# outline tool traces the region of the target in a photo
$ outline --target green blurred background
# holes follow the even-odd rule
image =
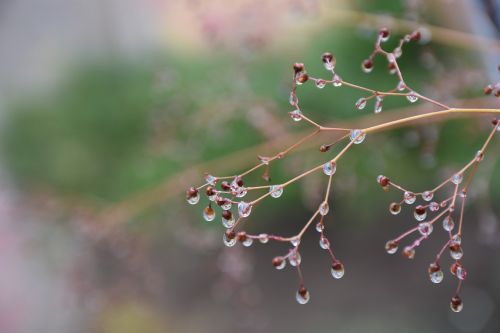
[[[419,27],[424,35],[422,43],[406,45],[399,63],[410,85],[420,92],[454,106],[498,107],[498,100],[481,96],[483,85],[498,81],[500,1],[418,0],[376,1],[318,0],[234,1],[99,0],[66,2],[61,0],[2,0],[0,10],[0,332],[329,332],[500,332],[500,173],[499,144],[496,137],[471,189],[464,234],[465,262],[469,275],[463,289],[464,311],[453,315],[447,306],[456,284],[448,273],[441,285],[431,285],[425,270],[445,239],[438,233],[420,247],[413,262],[384,254],[384,242],[407,229],[412,219],[408,210],[393,218],[386,208],[399,194],[382,192],[374,179],[381,173],[417,191],[428,189],[470,160],[490,130],[490,118],[462,118],[368,136],[364,144],[356,147],[339,162],[327,231],[335,251],[346,267],[346,277],[334,282],[329,273],[329,258],[317,247],[317,237],[312,230],[303,240],[303,269],[312,300],[306,307],[295,303],[296,275],[290,268],[278,273],[270,264],[271,258],[286,251],[281,244],[223,247],[220,217],[208,224],[201,218],[203,203],[193,207],[185,203],[184,190],[192,184],[202,184],[205,171],[218,175],[235,174],[255,164],[257,155],[275,154],[311,129],[303,122],[294,124],[287,115],[293,62],[304,62],[311,75],[328,77],[319,58],[323,51],[335,53],[338,73],[347,81],[390,90],[398,81],[387,73],[385,60],[377,58],[374,72],[366,76],[359,67],[370,52],[379,27],[388,26],[394,33],[388,45],[394,45],[398,37]],[[361,112],[353,107],[361,93],[344,87],[319,90],[311,82],[299,88],[300,104],[309,117],[321,123],[359,127],[393,117],[437,109],[420,101],[412,106],[404,99],[386,98],[382,114],[374,116],[370,104]],[[324,190],[325,180],[319,173],[287,188],[281,199],[258,206],[245,228],[250,231],[293,235],[315,210]],[[290,155],[271,168],[272,182],[281,182],[326,159],[316,148],[330,139],[325,134],[304,150]],[[260,182],[258,174],[248,181]]]

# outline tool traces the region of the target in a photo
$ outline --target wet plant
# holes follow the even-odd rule
[[[223,243],[230,248],[238,242],[247,247],[256,242],[265,244],[271,241],[283,243],[288,248],[284,253],[273,258],[271,264],[280,271],[290,264],[297,272],[299,281],[296,297],[297,303],[304,304],[310,300],[310,291],[306,288],[301,267],[302,259],[300,247],[303,235],[310,229],[316,229],[320,249],[326,252],[330,258],[329,265],[332,278],[339,279],[344,276],[344,264],[335,254],[331,243],[325,231],[325,217],[333,211],[331,196],[336,172],[342,157],[357,145],[363,143],[370,134],[456,114],[473,115],[500,115],[500,109],[456,108],[425,96],[408,85],[398,63],[406,44],[420,40],[422,34],[418,30],[404,36],[391,51],[382,46],[390,37],[390,31],[384,28],[379,31],[373,51],[360,65],[364,73],[373,72],[375,56],[386,59],[388,72],[397,78],[393,89],[382,91],[355,84],[343,79],[337,69],[335,56],[327,51],[320,58],[328,74],[326,78],[315,77],[307,72],[305,65],[301,63],[293,63],[292,86],[289,98],[291,109],[289,116],[295,122],[307,122],[314,130],[282,151],[272,156],[258,156],[259,163],[240,174],[227,176],[217,176],[206,174],[204,185],[188,188],[185,199],[191,204],[197,204],[202,193],[208,197],[210,203],[203,210],[203,218],[210,223],[216,216],[215,208],[221,211],[220,215],[224,228]],[[457,286],[449,305],[454,312],[462,311],[463,303],[459,295],[463,282],[467,276],[467,272],[461,261],[464,254],[462,246],[462,228],[464,221],[464,212],[468,191],[477,170],[486,155],[487,148],[500,128],[500,120],[496,117],[492,122],[492,128],[484,143],[473,155],[470,161],[438,185],[419,192],[408,189],[396,183],[388,177],[382,175],[377,177],[378,184],[386,191],[392,188],[401,192],[401,201],[389,204],[389,212],[397,216],[405,206],[411,207],[417,225],[384,244],[388,254],[395,254],[401,246],[403,256],[413,260],[417,249],[437,229],[442,229],[448,238],[428,268],[430,282],[439,283],[445,278],[441,267],[444,252],[448,251],[452,260],[449,271],[457,280]],[[424,102],[440,109],[417,115],[405,117],[364,128],[329,127],[318,124],[300,106],[297,91],[304,84],[314,84],[319,90],[329,86],[359,90],[361,95],[354,105],[357,110],[364,110],[370,105],[376,115],[383,111],[384,100],[388,98],[405,98],[409,103]],[[296,235],[288,236],[265,234],[250,234],[243,230],[244,222],[263,200],[280,198],[288,186],[315,172],[322,172],[325,176],[325,192],[316,209]],[[285,158],[290,152],[322,132],[335,133],[338,137],[334,142],[322,144],[319,148],[320,153],[327,153],[333,146],[344,145],[336,155],[280,184],[250,185],[245,182],[246,176],[259,170],[264,170],[263,179],[269,181],[269,168],[276,160]],[[500,83],[486,85],[484,94],[500,97]],[[417,236],[402,247],[402,242],[413,235]],[[245,199],[249,193],[255,194],[252,199]],[[447,195],[446,188],[451,188],[451,195]]]

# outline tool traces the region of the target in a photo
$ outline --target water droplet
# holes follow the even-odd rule
[[[316,87],[320,89],[323,89],[326,85],[326,84],[325,80],[319,79],[318,78],[315,82]]]
[[[282,270],[286,265],[286,260],[285,260],[281,257],[275,257],[272,262],[274,267],[278,270]]]
[[[385,249],[388,254],[392,254],[396,253],[398,249],[398,245],[399,245],[397,241],[391,240],[385,244]]]
[[[269,188],[269,192],[272,198],[278,198],[282,195],[283,191],[283,187],[280,185],[274,185]]]
[[[297,122],[301,120],[302,120],[302,112],[298,109],[295,110],[289,113],[291,118],[296,122]]]
[[[466,279],[467,275],[467,273],[465,269],[462,265],[457,265],[456,270],[456,277],[462,281]]]
[[[240,187],[236,187],[238,188],[233,189],[232,194],[239,198],[240,198],[244,197],[247,193],[248,192],[246,188],[242,186]]]
[[[207,174],[205,178],[205,181],[209,184],[213,186],[216,184],[217,180],[218,179],[214,176],[209,174]]]
[[[324,216],[328,214],[329,210],[329,206],[327,202],[325,201],[321,203],[319,207],[319,211],[320,215]]]
[[[233,215],[232,214],[228,217],[230,218],[225,218],[224,214],[223,213],[222,219],[222,223],[224,227],[228,229],[233,227],[235,223],[235,220]]]
[[[293,91],[290,93],[289,100],[290,105],[295,106],[298,104],[298,98],[296,94]]]
[[[398,203],[392,202],[389,207],[389,212],[390,210],[391,214],[396,215],[400,213],[401,211],[401,205]]]
[[[452,238],[450,244],[454,244],[461,245],[461,236],[460,238],[459,234],[454,234]]]
[[[203,218],[208,222],[213,221],[215,217],[215,213],[214,209],[210,206],[206,206],[203,212]]]
[[[324,224],[322,222],[318,222],[316,225],[316,231],[321,233],[324,229]]]
[[[433,198],[433,194],[434,196],[433,192],[429,191],[424,191],[421,196],[424,201],[431,201]]]
[[[416,200],[416,196],[413,192],[407,191],[405,191],[404,194],[404,199],[405,203],[412,205]]]
[[[431,202],[429,205],[429,207],[430,211],[434,212],[439,210],[440,207],[438,203],[436,202]]]
[[[342,80],[340,76],[336,74],[333,76],[332,83],[334,87],[338,87],[342,86]]]
[[[229,239],[227,235],[225,233],[223,236],[223,241],[225,246],[229,247],[233,247],[236,243],[236,239],[235,238]]]
[[[336,171],[336,163],[332,161],[329,161],[323,165],[323,171],[325,175],[329,176],[333,175]]]
[[[445,231],[452,231],[454,229],[454,225],[455,225],[453,220],[451,216],[446,216],[443,220],[442,224]]]
[[[406,84],[402,81],[400,81],[397,86],[397,90],[400,91],[402,91],[406,89]]]
[[[327,237],[321,236],[319,242],[320,247],[325,250],[330,248],[330,243],[328,239],[326,238]]]
[[[366,135],[362,130],[358,129],[355,129],[350,131],[350,140],[355,144],[359,144],[363,142],[366,136]]]
[[[484,154],[480,149],[478,152],[477,150],[476,156],[475,154],[476,160],[477,162],[481,162],[484,158]]]
[[[299,237],[295,237],[290,240],[292,241],[290,241],[293,246],[296,247],[300,244],[300,239]]]
[[[461,183],[463,179],[463,174],[461,173],[457,173],[452,176],[451,181],[453,184],[457,185]]]
[[[247,238],[242,242],[242,245],[246,247],[250,247],[253,243],[253,238],[249,237],[245,237]]]
[[[376,98],[374,110],[374,113],[378,113],[382,112],[382,107],[383,97],[381,96],[377,96]]]
[[[300,288],[297,292],[296,295],[296,299],[299,304],[305,304],[309,302],[310,298],[310,294],[308,290],[304,288]]]
[[[200,197],[199,193],[197,193],[190,196],[187,198],[187,202],[192,205],[194,205],[198,203],[200,198]]]
[[[407,99],[410,103],[414,103],[418,101],[418,97],[416,93],[412,91],[411,92],[410,91],[406,97]]]
[[[414,259],[415,253],[415,249],[410,246],[406,246],[408,247],[405,247],[402,253],[406,258],[410,259]]]
[[[225,200],[224,200],[222,205],[221,206],[222,209],[227,211],[231,209],[232,204],[231,200],[227,199]]]
[[[265,244],[269,241],[269,236],[267,234],[263,233],[261,234],[260,234],[258,238],[259,238],[260,243]]]
[[[450,248],[450,256],[455,260],[460,260],[463,256],[463,251],[461,246],[457,244],[458,245],[451,245]]]
[[[334,68],[334,63],[330,62],[325,62],[324,65],[325,69],[329,71],[332,71]]]
[[[425,220],[425,219],[427,215],[426,209],[422,206],[420,205],[416,207],[414,211],[414,217],[417,221],[421,221]]]
[[[295,267],[299,265],[300,265],[301,261],[301,257],[299,252],[293,250],[288,259],[289,259],[290,265],[294,266]]]
[[[421,235],[426,237],[430,235],[432,233],[433,229],[433,227],[431,223],[425,222],[423,222],[419,224],[418,229]]]
[[[443,274],[442,270],[436,270],[438,271],[430,272],[429,275],[430,279],[432,282],[437,284],[442,282],[443,278],[444,278],[444,274]]]
[[[242,201],[238,203],[238,212],[240,216],[244,218],[249,216],[251,212],[252,209],[252,205],[249,203]]]
[[[360,98],[356,101],[355,106],[358,110],[360,110],[364,109],[367,103],[367,100],[364,98]]]
[[[344,267],[342,263],[338,261],[336,261],[332,264],[331,269],[331,274],[333,278],[338,279],[342,278],[343,277],[345,272]]]
[[[394,49],[393,53],[396,58],[397,58],[401,57],[402,53],[402,49],[399,47],[398,47]]]
[[[455,296],[451,299],[450,303],[450,307],[452,311],[457,313],[463,310],[463,303],[460,297],[459,296]]]

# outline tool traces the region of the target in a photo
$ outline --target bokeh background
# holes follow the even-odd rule
[[[398,194],[382,192],[374,180],[380,172],[419,191],[429,188],[471,159],[490,129],[489,118],[457,119],[373,135],[350,152],[339,164],[327,229],[335,251],[346,267],[346,276],[337,282],[330,277],[328,257],[319,248],[314,230],[303,238],[303,269],[312,300],[306,307],[296,303],[297,276],[293,270],[275,271],[269,261],[287,250],[282,244],[223,247],[220,217],[210,224],[200,218],[206,199],[194,207],[187,204],[183,193],[188,186],[202,183],[204,171],[223,176],[241,171],[255,163],[257,155],[278,152],[309,130],[306,123],[293,123],[287,115],[292,62],[304,62],[311,74],[326,76],[319,57],[325,50],[335,53],[338,72],[349,81],[383,89],[394,87],[396,78],[388,74],[383,60],[377,58],[375,71],[368,76],[360,71],[360,63],[370,53],[378,28],[385,26],[393,30],[392,40],[419,27],[425,36],[420,44],[407,46],[399,63],[410,84],[426,95],[455,106],[499,107],[498,99],[482,97],[482,86],[498,79],[497,65],[500,61],[500,2],[496,0],[388,0],[384,1],[310,0],[144,0],[0,0],[0,332],[97,332],[101,333],[164,332],[500,332],[500,149],[496,138],[473,184],[467,209],[464,236],[464,263],[470,272],[463,290],[464,311],[452,315],[448,304],[456,283],[448,273],[440,286],[429,283],[426,269],[445,237],[438,232],[418,250],[413,262],[385,254],[384,243],[413,223],[409,210],[394,218],[386,209]],[[436,108],[420,102],[410,106],[406,100],[386,99],[383,113],[374,117],[370,106],[361,112],[353,108],[360,92],[331,86],[320,91],[309,83],[298,90],[303,109],[318,122],[352,127]],[[287,189],[281,199],[259,206],[246,226],[248,231],[293,235],[316,208],[326,181],[319,173]],[[329,139],[323,136],[300,152],[292,154],[271,169],[272,182],[285,180],[326,158],[316,148]]]

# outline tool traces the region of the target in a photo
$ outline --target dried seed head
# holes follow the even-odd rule
[[[216,194],[216,190],[211,186],[208,186],[206,189],[206,195],[210,197]]]
[[[304,69],[304,64],[302,63],[294,63],[293,68],[296,74],[297,73],[302,72]]]
[[[297,76],[296,81],[297,84],[302,84],[308,81],[309,77],[307,73],[301,73],[301,74]]]
[[[379,175],[377,178],[377,182],[383,187],[385,187],[389,185],[390,181],[391,180],[387,177],[382,175]]]
[[[194,197],[198,195],[198,191],[199,192],[197,188],[193,186],[194,187],[190,187],[186,192],[186,198],[189,199]]]
[[[222,217],[227,220],[230,220],[232,217],[232,212],[228,210],[224,210],[222,213]]]
[[[458,295],[454,295],[456,296],[453,296],[450,302],[450,308],[455,312],[460,312],[463,308],[463,303],[461,299]]]
[[[223,181],[222,183],[221,181],[221,186],[222,190],[227,191],[229,191],[231,188],[229,182],[225,181]]]

